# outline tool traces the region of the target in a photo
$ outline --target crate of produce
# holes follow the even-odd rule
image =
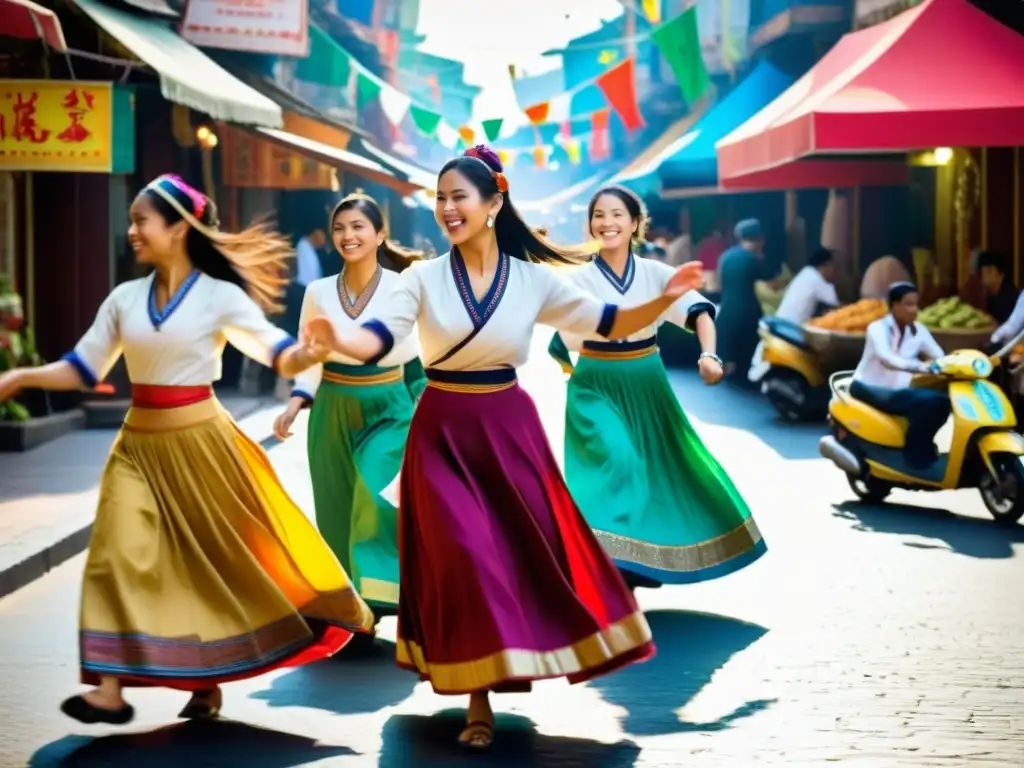
[[[936,302],[920,311],[917,321],[927,327],[941,347],[947,352],[963,349],[980,349],[987,345],[996,327],[995,321],[991,316],[956,297],[950,297]]]
[[[854,369],[858,364],[863,352],[865,341],[865,334],[839,331],[830,331],[807,325],[805,329],[805,337],[810,348],[815,354],[824,373],[829,374],[837,371]]]
[[[805,329],[809,347],[818,355],[821,366],[827,373],[855,368],[863,352],[866,329],[869,324],[885,316],[888,311],[886,303],[879,299],[865,299],[837,309],[810,321]]]

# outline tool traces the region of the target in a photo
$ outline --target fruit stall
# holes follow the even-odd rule
[[[888,306],[883,299],[863,299],[855,303],[837,309],[810,321],[805,328],[809,347],[815,352],[826,375],[841,370],[849,370],[856,367],[863,352],[866,330],[870,324],[888,314]],[[994,318],[955,297],[938,300],[918,313],[918,322],[927,327],[941,347],[947,352],[959,349],[978,349],[986,346],[996,326]]]

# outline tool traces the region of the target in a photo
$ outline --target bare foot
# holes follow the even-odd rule
[[[127,705],[119,690],[115,693],[99,688],[95,688],[81,695],[83,699],[92,706],[101,709],[113,711],[121,710]]]

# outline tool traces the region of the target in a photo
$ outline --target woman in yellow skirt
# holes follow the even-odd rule
[[[221,377],[221,354],[227,341],[287,378],[320,361],[266,319],[264,309],[273,308],[282,285],[281,268],[291,249],[282,238],[261,225],[233,235],[219,230],[214,203],[176,176],[162,176],[145,188],[131,205],[129,239],[138,262],[155,266],[153,275],[119,285],[102,304],[93,325],[63,360],[40,368],[12,370],[0,377],[0,403],[22,389],[72,390],[101,381],[123,353],[132,385],[132,405],[104,470],[82,590],[80,640],[82,682],[97,687],[62,703],[64,714],[85,723],[126,724],[135,713],[121,695],[124,686],[164,686],[193,693],[181,717],[216,717],[221,705],[220,684],[319,659],[339,651],[355,632],[370,632],[374,619],[328,546],[281,486],[264,452],[241,432],[213,396],[212,383]]]

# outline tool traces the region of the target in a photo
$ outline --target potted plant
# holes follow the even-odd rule
[[[18,398],[0,404],[0,450],[26,450],[63,434],[77,427],[83,419],[81,411],[52,415],[47,392],[34,390],[22,393]],[[37,350],[33,331],[25,326],[22,298],[15,292],[9,275],[0,274],[0,373],[16,367],[32,367],[42,365],[43,361]]]

